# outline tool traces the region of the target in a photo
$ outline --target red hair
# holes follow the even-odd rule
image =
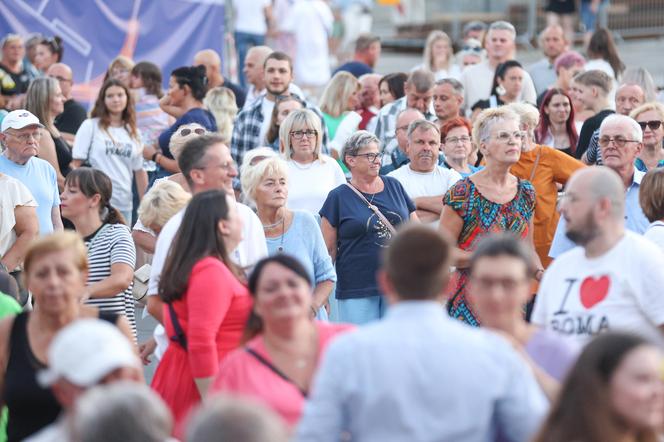
[[[562,95],[568,99],[570,106],[570,114],[566,122],[566,129],[570,142],[570,153],[575,154],[577,142],[578,142],[578,135],[576,130],[574,108],[572,104],[572,100],[566,92],[559,88],[552,88],[546,92],[539,110],[540,114],[540,120],[538,125],[535,130],[535,136],[537,144],[542,144],[547,136],[549,129],[551,125],[549,117],[545,110],[555,95]]]
[[[469,136],[472,132],[472,127],[470,123],[466,118],[460,117],[456,117],[444,124],[440,131],[441,137],[441,142],[444,142],[445,138],[446,138],[448,133],[453,129],[457,127],[464,127],[468,130]]]

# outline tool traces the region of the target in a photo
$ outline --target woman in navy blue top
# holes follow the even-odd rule
[[[168,93],[160,101],[160,105],[164,111],[177,118],[174,124],[159,135],[158,142],[158,149],[154,146],[146,146],[143,153],[144,159],[155,161],[160,169],[157,178],[179,171],[177,164],[169,149],[170,139],[180,126],[196,122],[211,132],[216,132],[217,128],[215,119],[212,113],[204,107],[203,100],[207,91],[207,79],[204,66],[190,67],[186,66],[175,69],[171,74]]]
[[[416,207],[399,182],[393,178],[379,175],[382,155],[377,137],[366,131],[357,131],[346,143],[342,151],[342,157],[352,176],[350,183],[341,185],[330,192],[320,211],[322,232],[330,255],[336,263],[337,277],[336,298],[338,302],[339,320],[360,325],[382,317],[387,306],[377,284],[376,273],[379,267],[381,250],[387,246],[392,235],[391,230],[355,192],[349,185],[360,191],[369,203],[377,207],[394,228],[410,219],[417,220]]]

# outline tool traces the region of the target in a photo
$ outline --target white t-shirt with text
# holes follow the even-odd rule
[[[610,250],[601,257],[587,258],[583,247],[576,247],[558,257],[546,271],[539,288],[532,317],[532,323],[572,338],[582,345],[596,334],[608,331],[625,331],[639,334],[664,347],[664,337],[658,327],[664,323],[664,297],[661,292],[664,285],[664,253],[650,241],[631,231],[625,231],[624,237]]]

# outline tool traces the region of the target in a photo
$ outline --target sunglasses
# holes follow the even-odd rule
[[[662,124],[662,121],[654,120],[650,121],[638,122],[639,126],[641,127],[642,131],[645,131],[647,127],[654,131],[658,129],[659,129]]]
[[[198,128],[194,129],[185,128],[185,129],[180,130],[179,134],[181,135],[179,136],[187,136],[191,134],[193,132],[198,135],[204,135],[206,132],[206,130],[202,128]]]

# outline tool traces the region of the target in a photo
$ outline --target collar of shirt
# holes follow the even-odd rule
[[[423,319],[428,318],[438,318],[441,320],[450,320],[441,302],[430,300],[420,300],[416,301],[400,301],[390,306],[387,311],[386,315],[386,319],[419,318]]]

